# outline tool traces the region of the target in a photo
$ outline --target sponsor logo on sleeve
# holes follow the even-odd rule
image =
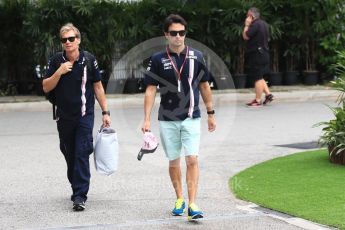
[[[98,69],[98,64],[96,59],[94,62],[94,65],[95,69]]]
[[[150,71],[151,70],[152,60],[150,60],[147,68],[147,71]]]

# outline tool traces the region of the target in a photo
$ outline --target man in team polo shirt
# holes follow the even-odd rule
[[[60,52],[51,57],[48,64],[48,69],[43,82],[43,89],[46,93],[51,92],[55,94],[57,107],[56,114],[57,128],[59,133],[60,145],[60,149],[64,156],[67,164],[67,176],[72,188],[73,211],[84,211],[90,183],[90,177],[89,156],[93,151],[93,141],[92,132],[94,124],[94,113],[95,95],[103,112],[102,122],[104,126],[109,126],[111,121],[110,117],[110,113],[107,108],[106,99],[97,62],[94,56],[87,52],[79,49],[79,45],[81,41],[80,32],[73,24],[69,23],[61,27],[60,32],[60,38],[64,52]]]
[[[194,48],[185,45],[185,38],[187,27],[187,23],[181,16],[172,14],[165,19],[164,26],[164,33],[168,43],[167,47],[162,51],[154,54],[151,58],[144,81],[147,86],[145,95],[144,108],[144,123],[142,128],[143,132],[151,130],[150,117],[154,103],[157,87],[159,85],[161,99],[158,118],[159,122],[161,140],[164,150],[169,161],[169,173],[177,198],[172,214],[178,216],[182,216],[186,208],[182,190],[182,183],[180,161],[182,146],[184,150],[186,165],[187,165],[186,180],[188,191],[188,220],[203,218],[203,213],[195,203],[198,184],[199,173],[198,158],[200,139],[200,119],[199,98],[200,92],[206,106],[208,118],[208,130],[211,132],[215,130],[216,124],[212,102],[212,96],[210,87],[208,82],[209,76],[202,53]]]

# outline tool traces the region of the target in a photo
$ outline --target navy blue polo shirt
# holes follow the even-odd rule
[[[178,85],[178,75],[174,68],[166,50],[156,53],[151,57],[145,76],[144,81],[146,85],[150,85],[159,86],[161,100],[159,109],[158,120],[165,121],[179,121],[184,120],[188,117],[193,118],[200,118],[199,100],[200,96],[199,85],[200,82],[205,82],[209,80],[209,75],[202,53],[199,51],[190,47],[186,47],[180,55],[178,55],[169,50],[169,55],[179,71],[186,57],[187,48],[188,50],[187,58],[181,74],[181,78],[180,91]]]
[[[79,59],[73,63],[72,71],[62,75],[57,85],[54,89],[56,97],[57,112],[56,110],[57,118],[60,118],[72,120],[76,120],[82,116],[87,115],[94,115],[94,109],[95,99],[94,94],[93,83],[101,81],[101,78],[98,66],[97,61],[93,55],[91,55],[91,68],[88,68],[84,53],[81,49],[80,52]],[[48,61],[48,67],[45,78],[48,78],[53,75],[62,63],[69,61],[64,51],[55,55]]]

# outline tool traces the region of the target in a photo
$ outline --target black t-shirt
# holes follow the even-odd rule
[[[176,72],[166,51],[158,52],[151,57],[144,80],[146,85],[152,85],[159,86],[161,99],[159,111],[158,119],[162,121],[176,121],[185,120],[187,117],[196,118],[200,117],[199,100],[199,83],[209,81],[209,75],[202,53],[195,49],[189,47],[189,51],[181,76],[180,92],[178,89],[178,77]],[[186,57],[187,47],[180,55],[169,51],[169,54],[177,68],[180,69]]]
[[[96,59],[92,55],[91,64],[92,62],[91,69],[87,68],[86,60],[84,56],[84,52],[80,50],[79,59],[73,63],[72,71],[62,75],[56,87],[53,89],[56,97],[57,114],[57,118],[73,120],[80,118],[81,116],[94,114],[94,108],[95,100],[94,96],[93,83],[100,81],[101,78]],[[49,78],[54,74],[61,64],[68,61],[64,51],[64,53],[54,55],[48,62],[48,67],[45,78]]]
[[[255,51],[259,48],[257,47],[262,47],[266,49],[267,50],[269,49],[268,45],[269,31],[268,26],[266,22],[260,19],[255,19],[249,27],[247,33],[246,31],[246,35],[250,38],[247,42],[246,48],[246,52],[251,52]]]

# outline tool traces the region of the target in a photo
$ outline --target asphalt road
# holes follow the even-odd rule
[[[278,146],[300,142],[302,147],[318,139],[321,128],[312,128],[313,124],[330,119],[333,115],[326,104],[334,104],[331,99],[299,100],[278,100],[262,108],[246,108],[241,100],[228,100],[232,95],[220,94],[214,98],[218,126],[216,132],[212,133],[207,132],[205,115],[202,120],[202,138],[200,152],[200,169],[201,173],[198,194],[197,203],[205,214],[205,219],[198,222],[188,222],[186,217],[172,217],[170,213],[175,200],[174,194],[168,174],[168,164],[161,146],[152,155],[145,155],[141,162],[137,161],[136,157],[141,145],[141,136],[140,128],[143,118],[142,95],[130,100],[120,97],[110,101],[113,126],[118,132],[120,148],[120,159],[118,172],[109,177],[99,175],[94,171],[93,154],[90,159],[92,174],[91,184],[86,211],[78,213],[73,212],[70,199],[71,190],[66,177],[66,168],[64,159],[58,148],[58,139],[55,122],[53,121],[49,104],[39,104],[32,103],[28,106],[2,109],[0,115],[0,229],[181,229],[302,229],[284,220],[273,216],[266,212],[246,210],[249,203],[235,199],[228,186],[228,179],[236,173],[257,163],[273,158],[303,150],[298,148],[290,148]],[[152,118],[152,131],[159,137],[157,118],[157,105]],[[95,132],[101,123],[100,110],[96,109]],[[241,186],[240,182],[235,186]]]

